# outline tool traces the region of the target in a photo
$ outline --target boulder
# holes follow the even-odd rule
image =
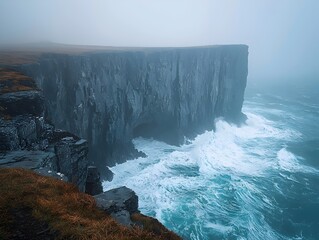
[[[116,188],[94,196],[95,200],[96,200],[97,206],[113,217],[121,224],[129,227],[132,223],[130,216],[131,214],[139,212],[138,207],[138,197],[133,190],[132,190],[124,186],[122,187]]]

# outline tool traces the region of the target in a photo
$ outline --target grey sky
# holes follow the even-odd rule
[[[250,46],[250,55],[249,78],[254,79],[263,79],[288,77],[305,78],[313,78],[319,76],[319,0],[189,0],[37,0],[0,0],[0,43],[11,42],[21,42],[50,41],[62,43],[116,46],[185,46],[242,43]]]

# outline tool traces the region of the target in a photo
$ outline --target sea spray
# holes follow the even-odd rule
[[[239,127],[230,124],[220,119],[216,123],[216,130],[203,133],[187,144],[179,147],[169,145],[165,143],[150,139],[137,138],[133,141],[137,149],[146,153],[148,157],[131,160],[115,166],[111,169],[115,174],[112,182],[104,182],[104,189],[125,185],[133,189],[139,196],[140,209],[143,213],[156,217],[169,228],[178,233],[186,239],[258,239],[313,239],[304,237],[305,234],[316,237],[315,216],[309,220],[309,228],[299,222],[303,220],[293,208],[298,207],[309,207],[313,205],[313,201],[300,197],[299,192],[310,196],[319,198],[314,185],[318,180],[318,170],[312,166],[308,166],[304,158],[296,155],[287,149],[290,143],[304,140],[301,128],[294,127],[299,116],[293,112],[286,113],[280,104],[278,108],[260,101],[264,96],[260,94],[246,102],[244,111],[248,118],[246,125]],[[283,101],[276,97],[277,101]],[[304,202],[300,203],[301,198]]]

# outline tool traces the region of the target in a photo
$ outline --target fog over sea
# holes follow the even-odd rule
[[[216,132],[208,131],[198,136],[188,144],[178,147],[150,139],[136,138],[134,142],[136,148],[146,153],[148,157],[128,161],[110,168],[115,174],[112,182],[104,182],[104,190],[124,185],[134,190],[139,197],[139,207],[142,213],[158,218],[165,226],[176,232],[185,239],[212,240],[216,239],[239,240],[247,239],[251,240],[300,239],[315,240],[319,239],[319,81],[302,81],[297,82],[283,81],[276,83],[248,84],[243,109],[248,118],[246,125],[239,127],[227,123],[221,119],[216,121]]]

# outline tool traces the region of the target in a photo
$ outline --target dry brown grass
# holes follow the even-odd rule
[[[0,65],[12,66],[14,65],[29,64],[36,63],[38,60],[40,55],[39,53],[31,52],[30,53],[21,51],[3,51],[1,52],[0,53]]]
[[[139,213],[136,213],[131,216],[133,222],[138,223],[143,225],[143,229],[145,230],[165,237],[165,239],[172,240],[180,240],[181,238],[179,237],[171,231],[169,230],[161,224],[158,220],[144,215]]]
[[[0,169],[0,238],[10,238],[10,227],[14,222],[14,217],[10,214],[12,210],[22,208],[32,209],[32,216],[38,221],[48,223],[50,229],[56,233],[58,239],[94,239],[92,240],[107,239],[121,240],[124,239],[141,239],[145,240],[152,239],[169,239],[176,240],[180,238],[173,233],[164,228],[160,223],[156,226],[156,220],[149,224],[145,224],[144,229],[137,227],[127,228],[118,224],[109,216],[97,208],[94,198],[86,194],[79,192],[76,187],[68,183],[48,177],[41,176],[29,170],[15,169]],[[139,222],[146,223],[151,221],[144,216],[139,215],[134,215],[134,219]]]
[[[23,91],[38,90],[35,81],[31,78],[13,70],[8,69],[0,68],[0,93],[4,93],[13,92]]]

